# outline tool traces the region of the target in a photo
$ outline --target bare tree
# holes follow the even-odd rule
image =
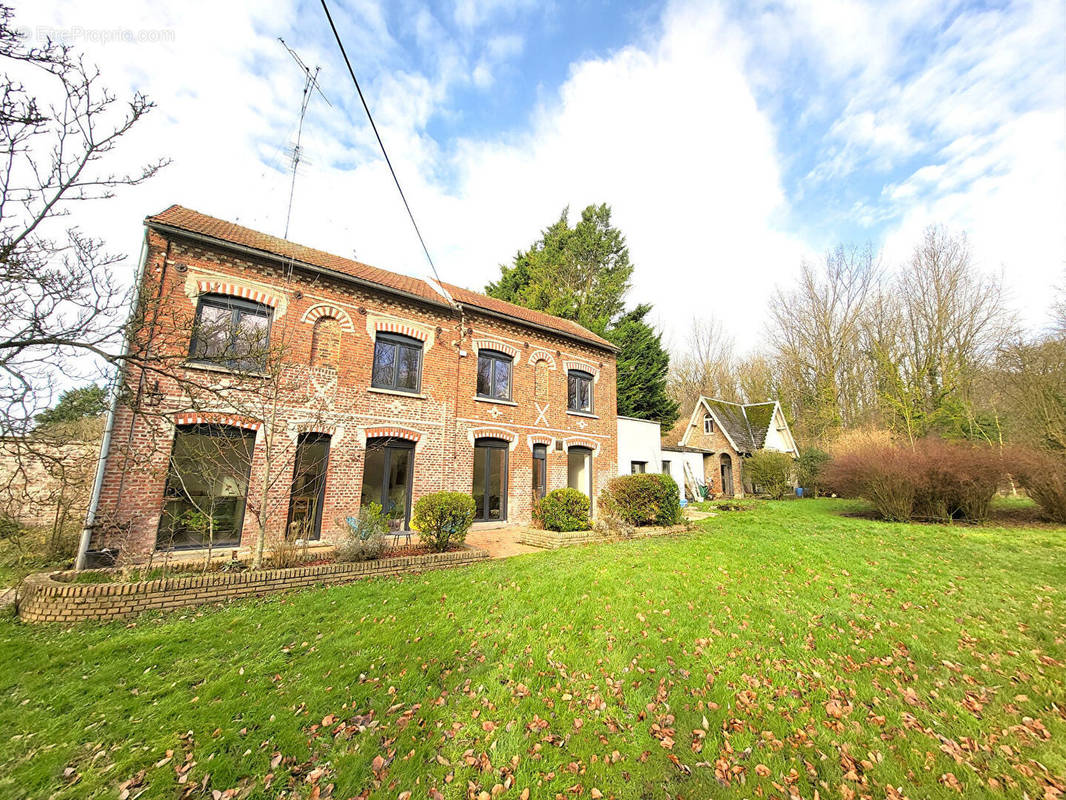
[[[119,358],[124,296],[115,278],[114,267],[125,257],[107,250],[102,240],[86,232],[70,218],[74,207],[110,198],[119,187],[134,186],[154,176],[167,160],[154,161],[131,173],[112,172],[109,163],[122,140],[154,106],[143,94],[136,94],[123,104],[100,84],[100,73],[68,48],[49,41],[42,46],[30,46],[23,35],[12,29],[12,9],[0,6],[0,54],[5,70],[0,81],[0,272],[5,290],[0,297],[0,435],[23,435],[31,428],[34,415],[49,405],[62,373],[68,376],[75,362],[96,367]]]
[[[720,397],[731,400],[737,398],[733,370],[735,359],[733,339],[726,334],[719,320],[710,317],[705,319],[693,319],[683,353],[674,353],[670,366],[670,390],[672,395],[681,405],[683,415],[689,411],[701,395]]]
[[[861,351],[861,323],[873,291],[881,274],[880,258],[870,248],[840,247],[827,253],[820,269],[809,263],[802,264],[798,285],[788,292],[779,288],[770,300],[769,338],[783,389],[793,404],[792,413],[802,434],[818,440],[829,438],[842,427],[852,424],[868,412],[870,404],[868,373]]]
[[[1015,317],[1007,310],[1001,278],[979,274],[973,265],[966,235],[953,235],[942,227],[932,226],[925,231],[897,282],[898,308],[892,312],[899,315],[902,343],[894,357],[898,370],[899,393],[909,410],[908,432],[912,439],[933,429],[993,441],[994,435],[978,417],[979,399],[975,392],[978,373],[989,366],[1016,328]]]

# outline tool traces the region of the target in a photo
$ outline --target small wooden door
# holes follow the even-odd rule
[[[721,469],[722,492],[725,497],[732,497],[734,494],[734,490],[731,457],[724,453],[721,457]]]

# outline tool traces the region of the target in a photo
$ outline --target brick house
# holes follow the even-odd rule
[[[728,497],[745,495],[745,488],[743,479],[742,460],[762,448],[789,453],[796,459],[800,454],[780,405],[776,401],[748,404],[742,404],[701,396],[686,421],[683,417],[667,437],[664,452],[670,444],[677,453],[702,453],[703,478],[712,493]]]
[[[616,470],[616,359],[613,345],[577,324],[456,287],[403,276],[264,234],[175,205],[147,219],[139,312],[130,348],[144,360],[123,375],[130,402],[117,403],[104,453],[90,547],[119,546],[124,561],[160,549],[203,548],[207,523],[214,546],[251,546],[263,530],[268,544],[284,537],[327,542],[341,533],[337,523],[371,501],[382,503],[396,530],[408,528],[413,501],[430,491],[453,490],[475,495],[479,525],[529,523],[534,500],[551,489],[573,486],[595,498]],[[249,343],[261,344],[276,362],[260,372]]]

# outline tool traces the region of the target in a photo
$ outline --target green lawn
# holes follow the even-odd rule
[[[689,535],[562,550],[404,579],[383,579],[172,617],[66,630],[0,624],[0,798],[17,797],[197,797],[236,788],[253,797],[475,797],[499,784],[502,797],[565,798],[850,797],[1056,797],[1066,764],[1066,529],[1052,527],[951,527],[887,524],[844,515],[859,508],[840,500],[761,503],[753,511],[723,512]]]

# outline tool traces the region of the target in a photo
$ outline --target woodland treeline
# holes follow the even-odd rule
[[[994,444],[1019,443],[1059,452],[1066,451],[1066,297],[1063,286],[1048,286],[1051,324],[1042,333],[1026,333],[1012,309],[1002,277],[990,276],[976,268],[966,238],[938,226],[926,229],[906,263],[892,268],[871,247],[839,247],[827,253],[821,263],[804,263],[792,288],[776,290],[769,303],[767,335],[762,347],[752,355],[739,356],[721,325],[710,317],[694,321],[685,348],[672,357],[668,390],[687,409],[701,393],[743,403],[778,398],[800,443],[826,448],[849,430],[886,430],[898,441],[911,443],[928,435]]]

